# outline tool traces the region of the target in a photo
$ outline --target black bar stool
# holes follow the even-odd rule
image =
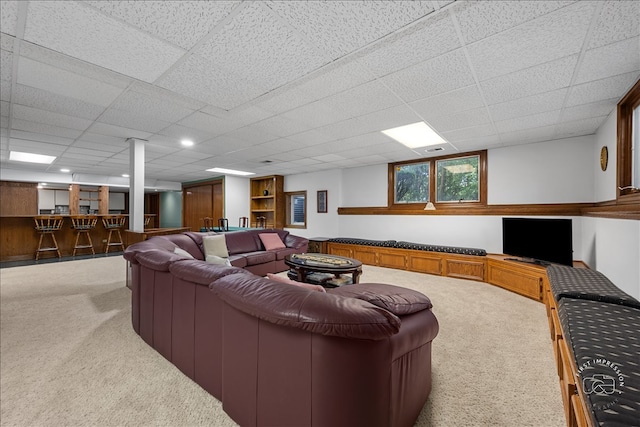
[[[226,218],[220,218],[218,221],[218,231],[229,231],[228,219]]]
[[[77,249],[90,249],[95,256],[95,252],[90,234],[90,231],[94,229],[97,223],[97,216],[93,215],[79,215],[77,216],[71,216],[72,228],[76,230],[76,236],[73,254],[75,257]],[[79,244],[81,234],[86,236],[86,243],[82,244]]]
[[[247,228],[248,226],[248,217],[240,217],[239,220],[239,227],[242,228]]]
[[[36,260],[38,260],[41,252],[55,251],[59,259],[61,256],[56,238],[55,233],[62,228],[63,222],[63,216],[35,216],[34,218],[36,230],[40,235],[36,256]],[[51,236],[53,246],[43,247],[43,239],[45,235]]]

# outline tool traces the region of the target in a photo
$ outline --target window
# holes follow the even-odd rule
[[[479,155],[441,160],[436,160],[436,202],[479,202],[480,198],[479,171]]]
[[[617,176],[618,194],[617,201],[623,203],[635,203],[640,202],[640,89],[640,79],[627,94],[623,98],[618,105],[617,114],[618,112],[617,143]]]
[[[291,192],[285,193],[287,209],[286,214],[286,223],[285,227],[290,228],[306,228],[306,191],[299,192]]]
[[[389,164],[389,205],[412,205],[416,207],[430,201],[439,204],[453,204],[466,203],[486,205],[486,150],[462,155],[455,155]]]

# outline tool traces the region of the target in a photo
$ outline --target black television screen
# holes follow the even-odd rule
[[[572,219],[510,218],[503,218],[502,222],[503,228],[503,254],[539,261],[562,264],[572,266],[573,262],[572,237]]]

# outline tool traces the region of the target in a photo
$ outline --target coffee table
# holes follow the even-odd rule
[[[314,273],[329,273],[334,275],[335,279],[340,279],[342,274],[351,274],[352,278],[351,283],[358,283],[360,274],[362,273],[362,263],[355,259],[332,255],[312,253],[297,254],[287,255],[284,260],[286,265],[290,267],[292,272],[297,276],[296,280],[300,282],[313,283],[307,280],[307,276]],[[323,282],[332,282],[331,277]]]

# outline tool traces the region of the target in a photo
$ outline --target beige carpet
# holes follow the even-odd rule
[[[235,426],[221,409],[221,404],[181,373],[140,339],[132,330],[130,319],[130,291],[125,286],[125,262],[120,256],[4,269],[0,270],[0,426]],[[433,391],[416,425],[423,426],[565,426],[563,410],[550,339],[543,305],[499,288],[482,283],[366,266],[361,282],[393,283],[421,291],[431,297],[441,330],[433,345]]]

